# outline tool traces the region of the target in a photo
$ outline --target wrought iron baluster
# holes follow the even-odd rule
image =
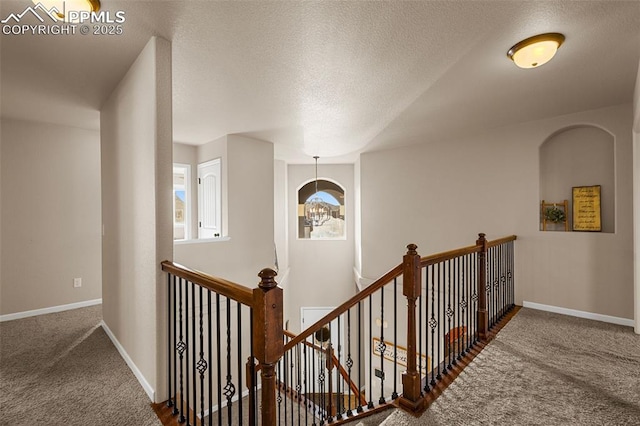
[[[341,387],[342,380],[341,379],[339,365],[338,368],[335,368],[336,374],[336,386],[337,404],[337,408],[336,417],[338,420],[342,419],[343,407],[343,402]],[[342,315],[337,317],[337,356],[338,362],[341,362],[341,342],[342,338],[341,333],[341,319]]]
[[[417,350],[418,364],[417,369],[421,381],[422,379],[422,362],[423,344],[422,333],[423,321],[422,298],[422,291],[417,299],[418,311],[418,343]],[[420,391],[423,396],[423,390],[421,387]]]
[[[451,334],[452,330],[451,323],[453,314],[451,306],[451,261],[447,260],[445,264],[446,270],[446,282],[447,290],[445,290],[445,299],[447,300],[445,313],[447,318],[447,332],[445,335],[445,357],[446,365],[443,370],[446,375],[452,369],[451,362]]]
[[[173,402],[173,406],[172,415],[178,415],[178,404],[177,397],[178,391],[177,387],[178,372],[177,374],[178,368],[177,351],[176,346],[178,342],[177,337],[177,329],[178,325],[177,320],[177,297],[178,290],[177,277],[173,275],[173,339],[172,343],[173,361],[173,377],[174,385]]]
[[[301,348],[299,344],[295,347],[296,353],[296,369],[297,373],[296,388],[297,405],[298,421],[299,426],[301,422],[301,409],[302,395],[301,393],[302,389],[301,385],[302,381],[302,377],[301,375],[302,373]]]
[[[479,309],[478,304],[478,270],[477,266],[479,262],[479,258],[478,254],[474,254],[474,258],[471,267],[473,280],[472,285],[472,290],[473,292],[471,298],[473,305],[472,315],[474,323],[474,338],[473,343],[476,344],[479,338],[478,321],[478,313]]]
[[[283,381],[277,385],[283,396],[283,403],[284,411],[283,420],[285,425],[289,425],[288,413],[289,413],[288,407],[289,399],[290,386],[288,382],[290,366],[289,358],[289,352],[284,352],[281,359],[282,363]]]
[[[363,412],[362,401],[362,380],[361,374],[362,370],[362,366],[361,364],[363,359],[362,354],[362,330],[364,326],[362,322],[361,313],[362,302],[358,302],[357,316],[358,330],[358,380],[358,405],[356,410],[358,414]]]
[[[425,359],[425,374],[423,392],[430,392],[429,375],[428,373],[429,369],[429,323],[430,319],[429,314],[429,273],[430,267],[428,264],[425,268],[424,281],[425,279],[425,288],[424,292],[425,296],[425,316],[426,320],[425,333],[425,349],[424,353]],[[422,357],[422,354],[419,355]],[[422,372],[419,373],[422,375]]]
[[[380,342],[378,346],[378,349],[380,353],[380,372],[381,370],[380,379],[380,393],[379,404],[385,404],[384,391],[385,372],[384,369],[384,355],[386,351],[386,344],[384,338],[384,287],[380,289],[380,316],[381,314],[380,323]]]
[[[459,350],[456,354],[456,350],[458,346],[459,337],[459,299],[456,290],[458,286],[458,264],[459,258],[453,258],[453,279],[452,283],[453,289],[453,327],[454,329],[451,336],[450,334],[450,339],[454,339],[451,344],[452,350],[452,364],[455,365],[457,364],[457,359],[459,355]]]
[[[222,367],[221,348],[222,344],[221,335],[221,327],[220,298],[220,294],[216,292],[216,339],[217,369],[217,379],[218,387],[217,391],[218,413],[218,424],[222,424],[222,416],[223,412],[222,399]]]
[[[311,351],[311,364],[312,390],[313,400],[312,413],[314,417],[313,423],[315,426],[315,419],[319,413],[318,406],[318,396],[316,392],[316,384],[317,380],[316,369],[316,351],[315,347],[312,347]]]
[[[182,303],[183,294],[184,282],[182,278],[180,278],[179,305],[179,327],[180,331],[179,336],[179,342],[176,347],[178,352],[180,361],[179,365],[180,375],[180,410],[179,422],[181,423],[185,421],[184,414],[184,407],[183,376],[184,378],[183,369],[183,358],[186,345],[184,341],[183,328],[183,319],[182,314],[183,310],[183,301]]]
[[[346,362],[349,384],[347,387],[348,389],[348,397],[349,405],[347,411],[347,417],[353,416],[352,409],[353,411],[352,400],[352,391],[351,387],[352,379],[351,373],[353,364],[351,353],[351,308],[347,310],[347,358]]]
[[[443,299],[443,295],[441,289],[442,280],[443,276],[443,265],[440,261],[437,265],[438,267],[438,301],[437,328],[438,349],[437,356],[438,361],[437,364],[438,368],[438,372],[436,377],[438,381],[442,379],[442,373],[441,369],[442,363],[441,355],[443,352],[441,347],[441,343],[443,343],[444,337],[442,328],[441,324],[444,314],[441,309],[442,303],[440,303],[440,299]]]
[[[208,367],[206,360],[204,358],[204,332],[203,313],[204,309],[203,298],[203,288],[199,286],[199,300],[200,304],[199,321],[199,334],[200,352],[199,354],[200,358],[196,366],[200,374],[200,387],[201,419],[201,423],[204,422],[205,402],[204,377]]]
[[[226,351],[226,362],[227,368],[226,383],[224,389],[224,395],[226,399],[228,420],[230,425],[233,413],[232,400],[236,390],[232,380],[231,346],[231,299],[227,297],[226,300]]]
[[[167,276],[167,344],[167,369],[168,393],[169,397],[167,401],[167,407],[173,407],[172,396],[172,378],[171,374],[172,356],[172,345],[171,332],[172,328],[171,315],[171,290],[172,274],[168,273]]]
[[[397,287],[398,287],[396,278],[394,278],[393,288],[394,300],[393,318],[394,332],[394,346],[393,379],[393,388],[392,399],[398,399],[397,386],[397,363],[398,359],[397,354],[397,349],[398,345],[397,340]]]
[[[431,264],[431,296],[432,294],[431,303],[431,317],[429,321],[429,326],[431,329],[431,381],[430,383],[432,387],[436,385],[435,376],[435,351],[436,343],[435,330],[437,326],[437,321],[435,317],[435,274],[436,266]]]
[[[369,350],[369,367],[370,365],[369,372],[369,400],[367,406],[369,408],[374,408],[373,397],[373,389],[372,391],[373,383],[372,373],[373,367],[373,350]],[[373,337],[372,318],[372,296],[370,295],[368,296],[369,306],[369,335]]]
[[[308,423],[309,394],[308,391],[308,381],[309,377],[308,362],[307,346],[302,343],[302,348],[304,360],[304,373],[303,377],[304,379],[303,383],[304,393],[304,407],[305,419],[304,424],[307,425]]]
[[[240,302],[236,302],[237,306],[237,340],[238,344],[237,355],[237,361],[238,377],[237,382],[239,387],[238,398],[238,404],[237,409],[239,421],[239,425],[242,426],[243,423],[242,384],[243,383],[242,378],[243,377],[242,370],[243,365],[242,360],[242,311],[242,305]]]
[[[213,379],[212,368],[213,364],[212,360],[213,356],[212,347],[212,306],[211,291],[207,289],[207,295],[208,317],[207,321],[208,333],[208,354],[209,364],[210,368],[208,368],[208,405],[209,413],[208,417],[209,421],[209,426],[212,426],[213,422]]]
[[[193,412],[193,426],[196,426],[197,401],[197,397],[196,393],[197,385],[196,360],[196,354],[197,350],[196,345],[196,318],[195,287],[195,283],[191,281],[191,314],[192,324],[191,328],[192,344],[190,344],[188,350],[191,350],[191,357],[192,361],[191,365],[192,371],[191,370],[193,398],[193,403],[189,402],[189,398],[187,398],[189,412]],[[188,413],[187,418],[187,426],[190,424],[190,416]],[[192,411],[190,407],[193,407]]]
[[[456,256],[454,263],[455,265],[454,285],[455,323],[456,331],[455,335],[456,341],[455,339],[456,344],[454,345],[457,351],[454,358],[453,363],[455,366],[461,358],[461,344],[464,339],[461,326],[461,296],[460,291],[461,273],[460,266],[461,258]]]
[[[277,414],[278,424],[282,424],[282,415],[281,411],[282,397],[282,373],[285,368],[283,365],[284,361],[284,355],[276,365],[277,373],[278,381],[277,379],[278,385],[276,388],[277,396],[276,400],[278,405]],[[286,423],[286,415],[285,417],[285,425]]]

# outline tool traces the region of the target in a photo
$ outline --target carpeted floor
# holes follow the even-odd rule
[[[155,426],[160,424],[150,405],[148,397],[99,324],[102,318],[101,305],[75,310],[0,323],[0,425],[23,426],[88,425],[92,426],[115,425]]]
[[[443,393],[419,419],[400,411],[364,420],[362,425],[434,425],[577,425],[640,426],[640,335],[634,334],[632,328],[528,309],[522,309],[486,348]]]
[[[400,411],[382,413],[359,421],[364,425],[611,425],[640,426],[640,337],[630,328],[523,308],[430,408],[419,419]],[[143,390],[100,326],[101,308],[97,306],[54,314],[0,323],[0,425],[115,425],[158,426],[158,421]]]

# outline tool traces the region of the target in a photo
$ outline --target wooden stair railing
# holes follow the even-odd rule
[[[242,411],[243,392],[248,392],[249,424],[338,424],[392,405],[417,413],[425,409],[482,348],[513,313],[515,304],[514,267],[514,236],[489,241],[480,233],[475,245],[420,258],[415,244],[409,245],[401,263],[298,335],[283,330],[282,289],[277,286],[273,269],[261,270],[259,287],[252,289],[169,262],[162,262],[162,270],[168,273],[168,379],[169,399],[166,404],[175,422],[197,425],[215,413],[220,423],[224,413],[230,423],[234,405]],[[328,329],[329,340],[318,346],[312,337],[321,329]],[[213,404],[212,394],[217,394],[217,404]],[[239,358],[231,363],[233,353]],[[211,390],[214,380],[218,389]],[[240,379],[246,373],[246,383]]]

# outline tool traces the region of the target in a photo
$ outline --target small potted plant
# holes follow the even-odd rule
[[[564,210],[559,208],[554,204],[553,207],[547,207],[544,214],[545,220],[554,223],[561,223],[565,222],[566,218],[566,214],[565,214]]]

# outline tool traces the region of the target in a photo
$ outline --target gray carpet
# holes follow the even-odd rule
[[[20,426],[25,425],[84,425],[119,425],[153,426],[161,425],[150,406],[148,397],[99,324],[101,320],[101,305],[75,310],[0,323],[0,425]]]
[[[632,328],[527,309],[522,309],[486,348],[444,392],[419,419],[400,411],[362,421],[363,425],[563,425],[615,425],[640,426],[640,335],[634,334]]]

